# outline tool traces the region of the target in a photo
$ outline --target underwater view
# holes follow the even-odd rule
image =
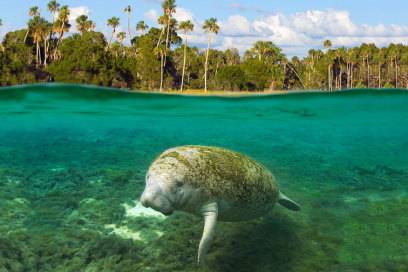
[[[0,92],[0,271],[266,271],[408,271],[408,92],[400,90],[359,90],[337,93],[303,93],[284,95],[241,97],[200,97],[121,92],[102,88],[54,84],[4,88]],[[166,149],[184,145],[200,145],[224,147],[247,155],[266,166],[275,176],[282,191],[301,205],[301,212],[292,212],[278,205],[266,216],[252,221],[233,223],[219,222],[205,267],[196,265],[197,249],[203,230],[203,218],[179,212],[167,217],[157,212],[142,207],[139,201],[144,188],[147,169],[154,159]]]

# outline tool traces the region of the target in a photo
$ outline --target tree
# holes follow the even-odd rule
[[[163,15],[158,18],[158,23],[162,26],[159,38],[157,41],[156,50],[155,49],[156,54],[155,55],[161,58],[160,62],[161,66],[161,72],[160,93],[163,89],[164,79],[164,71],[166,67],[167,61],[167,56],[170,49],[170,44],[174,44],[179,42],[180,38],[176,32],[177,21],[174,19],[169,20],[167,15]],[[167,38],[164,42],[163,37],[166,29],[170,29],[170,34],[168,35],[169,39],[167,42]]]
[[[119,32],[117,35],[118,42],[123,45],[123,42],[126,38],[126,32]]]
[[[240,65],[230,65],[232,66],[228,66],[222,67],[217,75],[217,80],[222,86],[225,91],[225,86],[229,90],[234,91],[236,87],[239,91],[242,89],[245,82],[246,82],[245,77],[246,79],[245,73],[242,69]]]
[[[270,69],[271,73],[270,89],[273,90],[278,85],[283,85],[283,81],[282,77],[285,73],[285,71],[282,71],[282,65],[284,69],[292,69],[294,74],[298,76],[296,70],[288,62],[282,63],[285,57],[280,48],[277,47],[273,42],[267,41],[257,41],[245,54],[245,59],[256,59],[261,62],[265,64]],[[299,76],[299,80],[302,81],[300,78]]]
[[[116,32],[116,30],[120,23],[120,19],[117,17],[113,17],[109,19],[108,18],[107,25],[111,27],[112,27],[112,32],[110,40],[108,46],[110,46],[112,42],[114,36]]]
[[[210,18],[204,22],[203,29],[208,35],[208,45],[206,54],[205,65],[205,77],[204,75],[205,81],[205,92],[209,91],[208,90],[207,82],[208,70],[208,62],[211,44],[211,35],[214,34],[218,34],[218,33],[220,29],[219,25],[217,23],[217,19],[213,18]]]
[[[263,61],[267,62],[267,60],[272,58],[273,59],[276,55],[280,55],[280,49],[275,46],[272,42],[268,41],[259,41],[254,44],[252,48],[246,52],[245,56],[246,56],[247,59],[249,57],[254,58],[258,58],[259,61]],[[271,61],[274,62],[274,60]]]
[[[263,91],[265,88],[270,78],[271,72],[267,65],[257,59],[250,59],[245,62],[244,61],[243,67],[247,81],[246,84],[246,88],[249,90],[254,90]]]
[[[55,20],[55,16],[58,10],[59,10],[60,4],[55,0],[51,0],[47,5],[47,7],[49,11],[52,15],[52,22],[54,25]]]
[[[378,81],[377,88],[381,88],[382,86],[382,75],[381,77],[383,66],[386,60],[386,50],[385,52],[384,48],[381,48],[374,54],[373,58],[373,62],[376,66],[377,64],[377,77]]]
[[[13,85],[27,83],[32,83],[36,80],[33,72],[36,68],[31,65],[35,62],[33,54],[33,45],[31,37],[27,38],[26,42],[23,42],[25,38],[26,30],[18,30],[6,34],[3,39],[2,45],[4,49],[3,54],[2,62],[0,66],[0,85],[4,86],[7,85]]]
[[[328,58],[327,72],[328,78],[328,90],[331,91],[332,91],[332,56],[330,53],[330,49],[332,46],[332,42],[329,40],[325,40],[323,44],[324,48],[326,49],[326,53]]]
[[[37,16],[41,16],[40,15],[39,7],[38,6],[34,6],[29,9],[29,13],[28,13],[31,18],[33,18]],[[30,27],[28,26],[26,34],[24,40],[24,44],[26,41],[30,31]]]
[[[160,80],[161,69],[161,65],[159,60],[155,54],[156,49],[157,41],[159,37],[161,30],[153,27],[149,31],[149,32],[137,38],[134,43],[138,51],[136,59],[136,69],[134,70],[135,76],[134,76],[139,83],[139,88],[150,89],[155,89],[159,86],[157,84]]]
[[[172,17],[173,15],[176,11],[176,7],[175,0],[164,0],[164,2],[162,4],[163,11],[164,15],[167,20],[166,25],[167,30],[166,33],[166,39],[165,50],[164,61],[163,66],[165,66],[167,61],[167,52],[170,46],[169,44],[170,38],[170,30],[172,23]],[[174,26],[177,23],[173,23]]]
[[[147,23],[146,25],[144,21],[139,21],[136,26],[136,29],[137,31],[143,33],[141,34],[145,34],[145,32],[148,28],[148,27]]]
[[[79,15],[81,16],[77,17],[76,22],[78,31],[83,35],[85,31],[86,32],[87,32],[95,28],[95,23],[91,20],[88,19],[88,16],[84,15]]]
[[[96,32],[85,32],[83,35],[75,34],[65,39],[61,42],[61,58],[55,61],[48,66],[47,70],[56,81],[74,83],[83,83],[108,86],[112,82],[113,74],[111,67],[112,58],[106,50],[105,51],[107,43],[103,34]]]
[[[59,10],[58,17],[54,24],[53,28],[56,33],[59,33],[59,36],[57,40],[57,44],[54,51],[54,59],[56,59],[59,45],[65,33],[68,32],[71,26],[69,22],[70,11],[68,7],[69,6],[63,5]]]
[[[4,48],[2,44],[0,42],[0,50],[3,51],[4,51]],[[1,18],[0,21],[0,29],[3,25],[2,19]]]
[[[49,45],[54,34],[54,30],[53,27],[55,23],[55,20],[57,12],[59,11],[60,5],[56,0],[51,0],[47,5],[48,11],[51,13],[52,17],[52,23],[51,28],[49,32],[49,38],[50,42],[46,43],[48,44],[46,49],[45,50],[45,54],[48,55],[49,53]]]
[[[45,19],[39,16],[35,16],[34,18],[29,21],[29,25],[31,30],[32,30],[32,37],[34,42],[36,46],[36,66],[38,67],[42,64],[41,62],[42,58],[41,53],[41,43],[44,39],[48,40],[50,25]],[[46,47],[46,42],[45,40],[44,47],[44,51],[46,51],[47,45]],[[45,56],[44,59],[46,58]]]
[[[165,67],[164,58],[166,49],[163,45],[159,45],[159,46],[155,48],[154,53],[156,56],[160,58],[160,87],[159,92],[161,92],[163,91],[164,75],[164,65]]]
[[[240,57],[238,49],[234,48],[228,48],[225,52],[226,64],[229,65],[236,65],[240,64]]]
[[[332,46],[332,42],[329,40],[325,40],[323,44],[323,45],[326,50],[329,50]]]
[[[189,20],[187,21],[180,22],[179,26],[179,30],[183,31],[185,37],[184,38],[185,41],[184,46],[183,68],[182,73],[182,80],[180,90],[182,93],[184,85],[185,72],[187,56],[188,37],[188,33],[193,31],[194,29],[194,24]]]
[[[131,19],[132,9],[131,5],[128,5],[124,10],[125,14],[126,13],[128,17],[128,34],[130,42],[132,40],[131,23]]]

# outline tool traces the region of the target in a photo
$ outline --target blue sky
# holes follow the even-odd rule
[[[177,0],[179,10],[176,18],[181,19],[190,19],[195,22],[197,31],[188,37],[194,45],[200,46],[205,44],[202,33],[199,29],[203,20],[209,17],[215,17],[219,19],[221,26],[221,33],[214,39],[214,46],[222,49],[233,46],[243,51],[258,39],[271,40],[283,48],[288,55],[304,55],[310,47],[320,47],[321,41],[327,38],[334,40],[334,46],[351,46],[364,42],[375,42],[382,46],[390,42],[404,42],[408,35],[408,22],[406,12],[408,8],[408,1],[396,0],[334,0],[330,1],[318,0],[239,0],[223,1],[217,0],[196,1]],[[109,30],[105,23],[109,17],[116,16],[121,17],[124,29],[127,17],[123,12],[124,7],[131,3],[134,11],[133,26],[139,20],[144,20],[150,25],[155,25],[155,19],[160,10],[160,0],[139,0],[135,1],[119,0],[60,0],[60,4],[66,4],[73,8],[73,15],[86,13],[96,22],[98,30],[107,33]],[[6,31],[24,27],[27,18],[28,7],[36,5],[40,7],[43,15],[50,16],[46,10],[47,0],[0,0],[0,16],[4,25],[0,31],[0,36]]]

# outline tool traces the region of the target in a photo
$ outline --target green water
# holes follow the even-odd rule
[[[0,271],[384,271],[408,271],[408,93],[403,91],[359,91],[331,94],[304,94],[243,98],[203,98],[121,93],[105,89],[53,85],[0,89]],[[156,155],[168,148],[186,144],[213,145],[229,148],[247,154],[266,165],[276,176],[283,191],[302,205],[302,211],[296,214],[277,206],[268,216],[255,221],[239,223],[220,223],[217,227],[217,235],[209,254],[208,267],[198,268],[195,264],[196,252],[202,230],[201,218],[179,213],[164,219],[157,216],[129,216],[124,208],[134,206],[144,187],[144,172]]]

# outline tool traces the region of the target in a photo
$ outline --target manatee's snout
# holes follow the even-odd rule
[[[151,208],[166,215],[170,215],[173,213],[173,209],[171,204],[167,197],[165,195],[161,188],[158,186],[148,185],[150,186],[147,186],[142,195],[140,201],[143,206],[147,208]]]
[[[152,198],[151,194],[146,193],[146,191],[144,192],[143,193],[140,200],[141,204],[145,207],[147,208],[151,207],[149,205],[149,198],[150,200]]]

